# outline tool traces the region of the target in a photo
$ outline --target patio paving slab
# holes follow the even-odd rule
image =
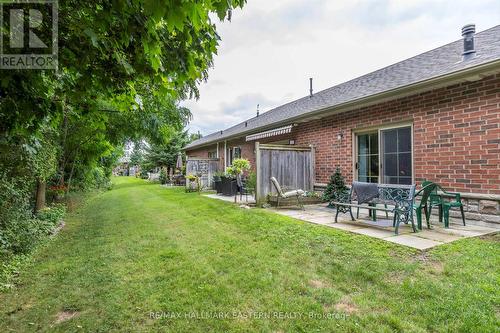
[[[394,232],[392,231],[381,229],[375,228],[366,227],[358,229],[357,229],[353,232],[380,239],[383,239],[395,236]]]
[[[331,216],[310,216],[308,220],[307,221],[312,223],[321,224],[329,224],[333,222],[333,220]]]
[[[415,236],[418,237],[445,243],[451,242],[463,238],[462,236],[452,234],[452,233],[441,232],[440,230],[426,230],[424,229],[416,234]]]
[[[347,223],[330,223],[325,225],[334,228],[348,231],[352,231],[358,229],[364,228],[364,226]]]
[[[444,243],[416,236],[417,235],[399,235],[385,238],[384,240],[398,244],[407,246],[421,250],[429,249],[438,245],[444,244]]]
[[[499,230],[480,226],[471,226],[467,225],[465,226],[457,224],[450,224],[450,228],[447,229],[443,227],[439,226],[434,228],[439,230],[439,232],[445,233],[458,236],[465,237],[473,237],[488,234]]]

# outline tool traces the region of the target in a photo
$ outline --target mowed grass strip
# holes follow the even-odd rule
[[[14,289],[0,295],[0,331],[32,332],[37,331],[57,332],[86,331],[245,332],[393,332],[492,332],[499,328],[500,236],[461,240],[426,252],[421,252],[364,236],[309,224],[260,209],[249,210],[174,188],[165,188],[138,179],[122,177],[113,179],[115,185],[112,190],[95,196],[67,217],[66,226],[58,236],[35,253],[34,262],[21,274]]]

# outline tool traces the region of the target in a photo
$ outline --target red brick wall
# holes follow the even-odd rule
[[[190,157],[201,158],[208,158],[208,154],[210,150],[211,151],[216,150],[216,144],[215,146],[205,147],[197,149],[187,151],[187,155]]]
[[[298,125],[287,138],[294,138],[297,144],[313,144],[316,148],[316,182],[326,183],[337,165],[341,168],[349,183],[353,178],[353,133],[358,130],[375,126],[385,126],[405,122],[413,124],[413,144],[414,178],[418,183],[423,179],[432,180],[451,190],[474,193],[500,194],[500,74],[474,82],[460,84],[351,111]],[[239,144],[242,149],[242,156],[249,159],[255,166],[254,142],[247,143],[243,140],[228,142],[228,146]],[[337,136],[342,130],[345,135],[340,142]],[[220,157],[225,156],[222,143]],[[270,137],[269,141],[278,139]]]
[[[353,161],[352,140],[354,131],[376,125],[389,125],[407,121],[413,123],[414,133],[413,145],[415,179],[418,183],[423,179],[433,180],[450,189],[464,192],[500,194],[500,75],[474,82],[456,85],[413,96],[360,109],[300,125],[294,133],[298,144],[316,144],[316,162],[317,182],[326,183],[338,164],[349,181],[353,178]],[[344,130],[344,137],[341,143],[336,136]]]

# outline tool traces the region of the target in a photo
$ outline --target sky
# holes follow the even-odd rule
[[[360,0],[249,0],[242,10],[235,10],[231,22],[217,23],[221,43],[207,82],[200,85],[200,99],[184,101],[180,104],[191,109],[194,118],[188,127],[193,134],[199,131],[204,135],[224,129],[255,116],[258,103],[261,113],[309,94],[309,78],[313,77],[313,90],[317,92],[456,40],[461,39],[461,26],[474,22],[478,32],[500,24],[500,0],[382,0],[378,1]]]

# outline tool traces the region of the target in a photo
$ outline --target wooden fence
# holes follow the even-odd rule
[[[260,144],[256,142],[256,164],[257,178],[256,201],[259,203],[265,202],[267,194],[277,194],[270,180],[271,177],[275,177],[281,185],[294,189],[302,189],[306,191],[312,191],[314,186],[315,178],[315,151],[313,146],[302,146],[280,145]]]
[[[218,171],[219,160],[217,159],[188,158],[186,162],[186,175],[196,175],[201,177],[201,183],[204,189],[208,189],[212,188],[213,184],[213,177],[214,173]]]

